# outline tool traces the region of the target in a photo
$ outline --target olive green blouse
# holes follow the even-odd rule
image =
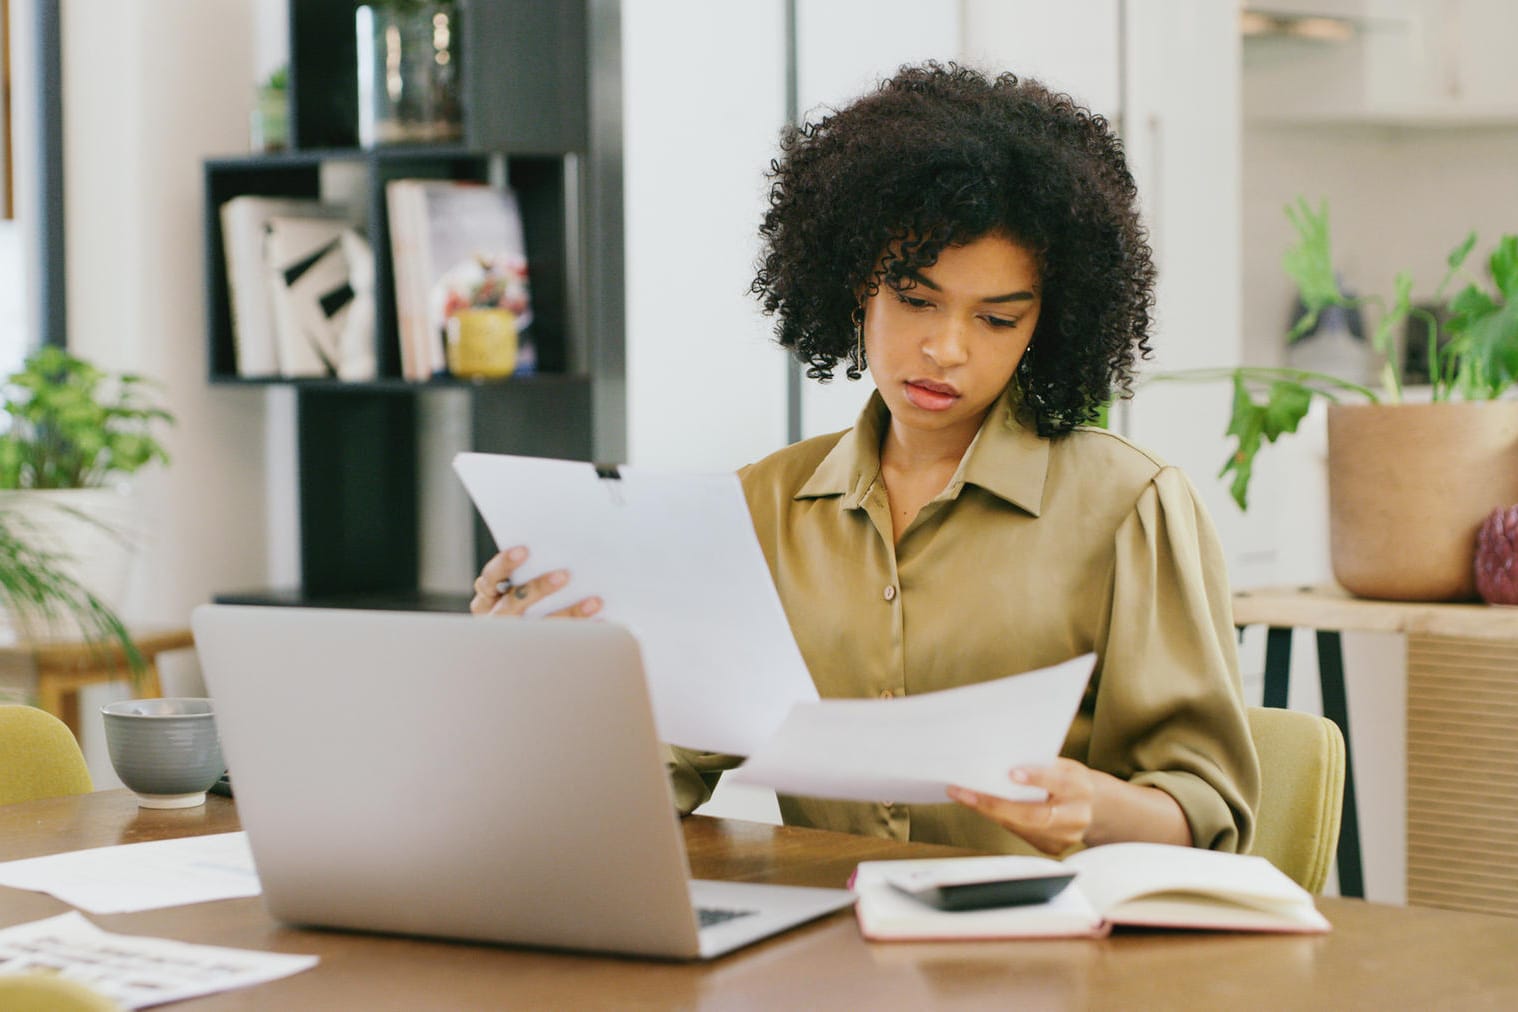
[[[822,697],[884,698],[954,687],[1039,668],[1094,650],[1097,668],[1061,753],[1124,779],[1164,790],[1179,801],[1197,846],[1230,851],[1247,848],[1258,791],[1258,767],[1242,704],[1225,564],[1214,530],[1185,475],[1110,432],[1086,428],[1049,440],[1018,423],[1010,393],[995,405],[944,491],[926,505],[894,546],[890,512],[880,473],[879,447],[890,416],[876,393],[852,429],[792,445],[740,473],[753,521],[798,644]],[[1030,851],[1023,840],[963,806],[858,803],[781,796],[780,809],[787,824],[1008,852]],[[687,812],[707,799],[719,773],[739,759],[676,749],[670,768],[678,806]]]

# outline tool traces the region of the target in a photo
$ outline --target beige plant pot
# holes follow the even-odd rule
[[[0,508],[11,514],[15,532],[59,557],[63,569],[111,610],[119,614],[127,589],[140,537],[134,497],[127,488],[90,488],[86,489],[0,491]],[[35,640],[77,640],[80,635],[79,625],[67,616],[33,617],[24,623],[9,614],[0,614],[0,626],[7,626],[24,638]]]
[[[1410,601],[1450,601],[1476,598],[1473,564],[1477,528],[1494,506],[1518,504],[1518,400],[1421,404],[1369,405],[1331,405],[1328,414],[1331,561],[1336,580],[1351,593],[1367,598]]]

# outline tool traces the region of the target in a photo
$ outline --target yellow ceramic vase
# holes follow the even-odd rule
[[[507,377],[514,372],[517,354],[517,330],[515,313],[503,308],[473,308],[458,311],[448,321],[447,359],[450,372],[457,377],[486,379]]]

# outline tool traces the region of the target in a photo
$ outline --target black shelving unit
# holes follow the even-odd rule
[[[607,243],[621,244],[619,139],[599,150],[591,144],[593,107],[609,108],[606,93],[592,94],[590,50],[595,40],[615,46],[619,22],[616,0],[468,0],[460,4],[465,138],[459,145],[357,147],[355,0],[289,0],[291,151],[220,158],[204,162],[205,245],[210,383],[223,388],[285,384],[296,389],[302,586],[223,593],[218,600],[281,604],[434,608],[462,606],[461,600],[418,591],[418,397],[437,390],[468,390],[473,447],[481,451],[585,459],[620,445],[621,423],[596,425],[597,406],[620,403],[620,256],[606,256]],[[518,195],[531,270],[537,372],[485,383],[439,378],[421,384],[402,380],[385,184],[401,177],[507,182]],[[360,188],[365,230],[375,254],[377,379],[365,382],[238,375],[219,207],[241,194],[319,198],[334,167]],[[475,523],[475,555],[482,562],[494,548],[479,522]],[[595,385],[609,381],[616,392],[598,397]]]

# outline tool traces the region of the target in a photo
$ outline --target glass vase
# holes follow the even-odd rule
[[[391,144],[453,142],[462,138],[463,130],[460,96],[460,45],[458,4],[454,2],[424,2],[420,0],[387,0],[358,7],[356,12],[359,127],[360,143],[366,147]]]

